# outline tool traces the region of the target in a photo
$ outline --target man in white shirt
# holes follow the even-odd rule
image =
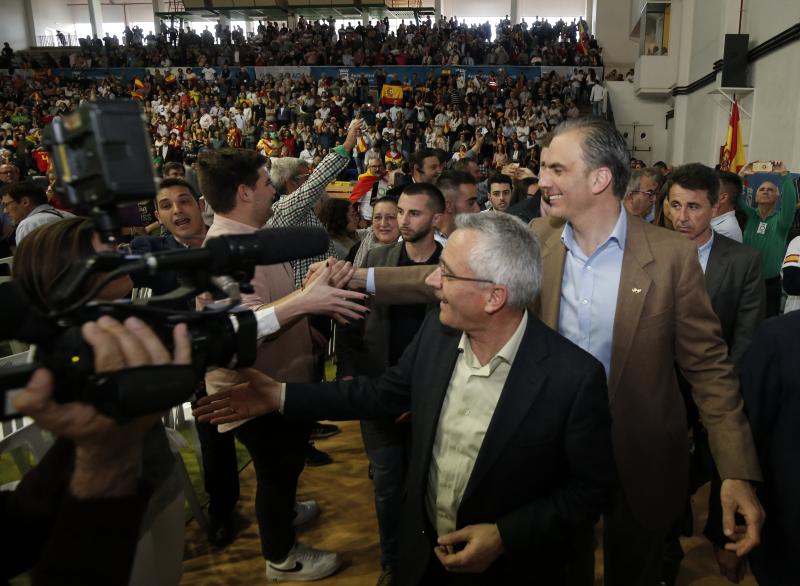
[[[27,234],[39,227],[62,219],[76,217],[72,214],[62,210],[57,210],[49,204],[45,190],[31,181],[26,181],[6,186],[2,192],[2,202],[5,212],[16,226],[15,237],[17,246]]]
[[[605,97],[605,90],[600,81],[598,80],[592,87],[590,95],[590,100],[592,107],[592,114],[595,116],[602,116],[603,112],[603,105]]]
[[[739,223],[736,217],[736,203],[742,190],[742,183],[741,179],[737,174],[727,171],[717,171],[717,175],[720,187],[717,209],[711,221],[711,226],[714,231],[742,244],[743,238],[742,231]]]

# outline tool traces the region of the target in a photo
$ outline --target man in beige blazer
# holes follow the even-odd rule
[[[621,205],[630,173],[625,142],[616,130],[603,120],[591,118],[567,121],[557,128],[549,148],[543,150],[540,186],[551,205],[551,217],[534,220],[532,226],[542,241],[545,282],[534,309],[542,321],[597,357],[606,368],[613,425],[612,433],[621,487],[614,509],[606,515],[604,525],[605,583],[616,586],[658,584],[664,541],[680,516],[687,490],[688,452],[684,406],[676,381],[675,364],[692,385],[695,400],[709,432],[712,453],[723,481],[722,494],[724,532],[736,542],[728,546],[743,556],[759,543],[763,512],[751,484],[762,479],[748,422],[744,416],[738,383],[721,336],[720,324],[711,307],[695,248],[680,235],[648,224],[624,212]],[[394,303],[400,293],[395,286],[416,277],[376,269],[373,280],[378,298]],[[734,528],[734,512],[743,515],[745,527]]]

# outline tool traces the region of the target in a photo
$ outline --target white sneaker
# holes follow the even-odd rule
[[[340,568],[342,561],[337,553],[315,549],[298,542],[290,551],[286,559],[278,564],[266,560],[266,574],[267,580],[272,582],[291,581],[312,581],[325,578],[336,572]]]
[[[318,503],[314,500],[308,500],[306,501],[296,501],[294,509],[295,515],[293,519],[293,526],[297,528],[305,525],[316,519],[320,513],[320,509]]]

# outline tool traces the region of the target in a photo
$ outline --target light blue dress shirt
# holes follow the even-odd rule
[[[714,230],[711,231],[711,236],[707,242],[698,248],[699,259],[702,269],[703,273],[705,274],[710,252],[712,248],[714,240]]]
[[[613,333],[621,271],[627,232],[627,217],[622,209],[612,232],[604,243],[588,258],[575,241],[572,226],[568,223],[562,232],[561,239],[567,250],[562,281],[558,332],[592,355],[603,364],[608,378],[610,369]]]

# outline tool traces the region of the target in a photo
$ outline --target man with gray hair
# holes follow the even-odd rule
[[[623,200],[624,207],[631,215],[647,220],[652,211],[661,186],[661,175],[658,169],[654,168],[636,169],[631,173],[626,194]]]
[[[660,582],[665,541],[682,516],[688,482],[688,443],[685,412],[677,381],[676,366],[691,385],[693,397],[706,424],[714,461],[722,479],[721,496],[724,534],[736,540],[725,547],[741,557],[758,545],[764,514],[752,484],[762,478],[750,427],[743,411],[739,385],[706,290],[696,246],[678,234],[634,219],[622,205],[630,177],[629,156],[624,139],[612,125],[599,118],[579,118],[561,123],[541,157],[540,188],[550,204],[549,217],[536,219],[530,224],[541,240],[545,280],[532,311],[546,324],[597,358],[606,370],[612,415],[616,468],[621,483],[613,506],[604,518],[603,548],[605,584],[647,586]],[[378,303],[425,301],[411,281],[419,278],[420,267],[370,269],[374,274],[358,275]],[[579,558],[573,565],[585,583],[591,583],[594,575],[593,546],[591,540],[572,549]],[[736,513],[744,517],[744,526],[736,526]],[[401,290],[410,286],[412,295]]]
[[[615,481],[605,375],[601,363],[543,324],[526,309],[538,295],[542,277],[539,241],[516,217],[489,211],[484,214],[462,214],[435,271],[426,280],[439,299],[440,312],[432,311],[396,365],[374,380],[366,377],[318,385],[282,384],[254,373],[249,386],[211,397],[195,413],[201,420],[222,423],[281,409],[287,417],[350,419],[398,416],[410,410],[413,437],[399,546],[398,585],[449,584],[454,578],[449,572],[470,573],[469,584],[526,584],[533,578],[554,586],[573,582],[570,556],[575,538],[587,535],[614,493]]]
[[[272,216],[267,222],[268,227],[323,227],[315,212],[315,206],[326,193],[326,187],[348,164],[359,133],[363,126],[363,119],[354,119],[350,125],[344,143],[332,149],[312,173],[306,161],[302,159],[286,157],[273,160],[270,170],[270,177],[280,199],[272,207]],[[311,264],[337,254],[332,240],[327,253],[321,256],[295,260],[290,263],[294,271],[296,289],[300,288]]]

